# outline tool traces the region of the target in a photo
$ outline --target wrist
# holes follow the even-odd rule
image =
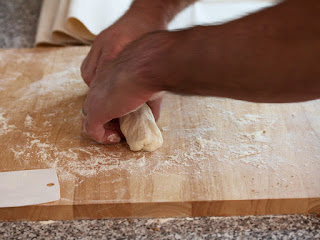
[[[201,65],[202,59],[206,53],[206,39],[208,38],[202,30],[202,27],[195,27],[187,29],[173,32],[169,33],[168,37],[172,43],[167,47],[165,54],[162,61],[157,65],[158,70],[157,72],[158,76],[161,76],[161,87],[162,91],[168,91],[178,93],[184,92],[186,88],[190,88],[195,89],[194,86],[188,86],[189,83],[194,82],[195,79],[198,79],[198,74],[201,69]]]
[[[161,60],[158,64],[154,63],[156,71],[156,76],[158,76],[162,91],[170,91],[170,92],[187,94],[206,95],[207,90],[204,86],[206,85],[206,81],[210,81],[211,84],[216,85],[216,78],[212,78],[219,72],[217,69],[217,64],[220,60],[223,49],[217,49],[218,42],[215,41],[217,30],[215,26],[205,27],[200,26],[169,33],[168,38],[171,43],[166,50]],[[154,61],[154,57],[151,61]]]
[[[157,29],[159,30],[166,29],[170,21],[182,10],[191,4],[198,0],[155,0],[157,1],[151,0],[134,0],[130,8],[127,12],[129,14],[134,14],[138,19],[139,17],[150,23],[158,25],[162,27]]]
[[[177,32],[161,31],[150,33],[143,36],[139,41],[141,41],[141,47],[143,47],[141,56],[142,56],[138,69],[139,69],[140,77],[138,78],[142,86],[147,89],[154,93],[164,91],[168,91],[175,81],[178,75],[176,74],[177,72],[175,68],[176,61],[178,60],[176,52],[182,40],[183,35]]]
[[[148,32],[167,29],[166,12],[164,8],[162,7],[158,7],[156,1],[145,0],[141,0],[137,1],[137,0],[132,3],[132,4],[128,11],[124,14],[123,18],[129,19],[131,23],[146,26],[144,27],[149,28]]]

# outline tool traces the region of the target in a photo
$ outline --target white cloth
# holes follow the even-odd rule
[[[90,44],[99,33],[114,23],[130,6],[132,0],[44,0],[39,20],[35,45],[59,45],[82,44]],[[179,29],[189,27],[196,25],[211,25],[223,23],[240,17],[250,13],[275,4],[278,0],[201,0],[185,9],[176,16],[169,25],[169,30]]]

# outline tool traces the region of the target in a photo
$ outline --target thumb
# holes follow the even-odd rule
[[[100,143],[104,143],[108,144],[112,143],[116,143],[120,142],[121,138],[119,132],[115,129],[107,129],[105,128],[103,123],[95,122],[89,119],[91,118],[88,116],[85,121],[84,126],[84,130],[86,133],[88,135],[95,140]]]
[[[153,114],[156,121],[160,118],[160,114],[162,106],[163,97],[163,93],[158,93],[147,102],[148,105],[151,109]]]

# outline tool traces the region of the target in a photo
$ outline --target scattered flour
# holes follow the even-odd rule
[[[17,128],[16,127],[15,125],[11,125],[7,122],[9,122],[9,119],[6,117],[7,113],[3,110],[5,109],[0,108],[0,136],[3,135],[7,134],[13,130]]]
[[[116,134],[112,134],[108,136],[108,140],[111,142],[116,142],[120,140],[120,139]]]
[[[112,176],[112,182],[122,181],[123,176],[140,176],[148,177],[167,172],[188,176],[192,173],[199,178],[208,170],[207,161],[209,159],[225,167],[242,164],[249,168],[259,170],[274,171],[282,164],[288,164],[279,153],[279,145],[270,138],[274,123],[279,120],[274,116],[254,115],[246,113],[240,116],[225,109],[219,109],[219,103],[212,107],[205,119],[199,121],[195,112],[190,113],[190,122],[185,121],[183,126],[177,126],[174,120],[166,125],[162,124],[162,131],[164,131],[164,147],[166,151],[132,153],[124,142],[113,146],[100,145],[82,135],[78,138],[72,139],[68,137],[57,144],[49,140],[58,136],[52,136],[54,126],[52,125],[53,119],[61,119],[61,123],[74,127],[73,123],[64,122],[66,112],[76,118],[72,118],[77,127],[81,123],[79,111],[72,103],[67,105],[68,113],[65,106],[53,109],[43,115],[47,119],[43,122],[37,122],[31,117],[32,113],[25,118],[25,126],[34,126],[25,130],[22,134],[25,140],[24,144],[13,146],[10,149],[16,161],[23,165],[31,164],[36,158],[43,167],[55,168],[58,172],[61,181],[72,181],[95,176],[99,174],[106,176]],[[225,118],[227,123],[231,122],[236,124],[239,131],[222,134],[217,137],[217,131],[221,131],[222,125],[218,125],[211,120],[219,117]],[[204,100],[200,98],[195,98],[193,103],[201,105]],[[255,128],[249,132],[248,128],[253,125],[261,126],[261,129]],[[210,171],[218,172],[219,168],[213,165]],[[73,142],[82,142],[81,146]],[[119,175],[119,179],[113,177]]]
[[[66,70],[47,75],[38,81],[36,81],[32,83],[24,88],[20,89],[19,91],[23,93],[23,98],[21,99],[26,99],[33,95],[41,96],[46,94],[63,92],[71,86],[79,83],[83,85],[83,83],[81,79],[82,78],[74,77],[79,75],[79,69],[78,67],[74,67]]]
[[[218,115],[222,117],[222,119],[229,121],[231,121],[239,127],[241,127],[245,125],[251,125],[251,126],[258,123],[263,123],[268,125],[272,125],[275,121],[272,117],[271,119],[270,116],[257,115],[249,114],[244,114],[243,117],[235,117],[235,115],[233,112],[229,111],[222,110]]]
[[[27,128],[32,128],[33,126],[33,119],[28,113],[25,119],[24,126]]]
[[[81,79],[79,69],[72,67],[67,69],[61,67],[62,71],[47,75],[36,81],[18,90],[16,96],[21,96],[17,102],[21,105],[27,100],[31,102],[36,100],[33,111],[28,113],[24,120],[24,128],[18,128],[9,123],[9,115],[5,109],[0,109],[0,137],[18,131],[21,135],[21,141],[5,150],[10,151],[13,156],[12,161],[16,161],[24,168],[32,168],[36,163],[37,167],[53,168],[57,170],[60,182],[72,181],[82,185],[85,178],[89,178],[99,175],[108,183],[118,183],[131,178],[142,178],[162,176],[164,173],[186,177],[201,178],[204,174],[209,172],[214,176],[222,173],[225,169],[240,166],[262,175],[291,164],[288,160],[281,157],[282,147],[302,156],[310,149],[296,149],[297,133],[291,133],[273,140],[274,126],[286,123],[275,114],[252,114],[247,110],[239,112],[237,108],[238,103],[223,99],[216,99],[209,101],[205,98],[192,97],[172,103],[169,98],[163,113],[173,117],[159,123],[164,135],[164,149],[151,153],[142,152],[134,153],[129,150],[125,142],[112,146],[100,145],[82,135],[78,136],[81,128],[80,109],[79,103],[87,90]],[[319,120],[316,115],[314,119],[310,119],[315,129],[320,127]],[[43,113],[43,122],[31,117],[36,116],[39,112]],[[292,113],[297,125],[299,113]],[[227,126],[232,126],[233,132],[224,132]],[[206,116],[198,114],[197,110],[206,112]],[[125,194],[122,189],[118,189],[120,195]],[[312,154],[316,159],[320,154]],[[199,107],[195,109],[190,107],[195,105]],[[17,79],[20,75],[16,75],[12,78]],[[184,121],[175,120],[182,117]],[[181,103],[187,100],[191,103]],[[71,123],[66,119],[73,119]]]
[[[46,127],[51,127],[52,125],[51,121],[46,120],[44,123],[43,121],[43,125]]]

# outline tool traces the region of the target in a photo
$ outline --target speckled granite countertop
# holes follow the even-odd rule
[[[35,238],[48,239],[131,239],[210,239],[214,238],[227,239],[233,239],[237,238],[242,239],[320,239],[320,219],[313,215],[306,216],[300,215],[290,215],[286,216],[269,216],[247,217],[220,217],[202,218],[154,219],[92,220],[68,221],[23,222],[0,222],[0,239],[31,239]]]
[[[287,216],[266,216],[232,217],[192,218],[162,219],[149,219],[97,220],[63,221],[27,222],[0,222],[0,239],[79,239],[83,238],[90,239],[205,239],[219,238],[226,239],[233,239],[237,238],[244,239],[320,239],[320,218],[315,215],[289,215]],[[0,47],[5,48],[32,47],[34,40],[42,0],[0,0]]]

